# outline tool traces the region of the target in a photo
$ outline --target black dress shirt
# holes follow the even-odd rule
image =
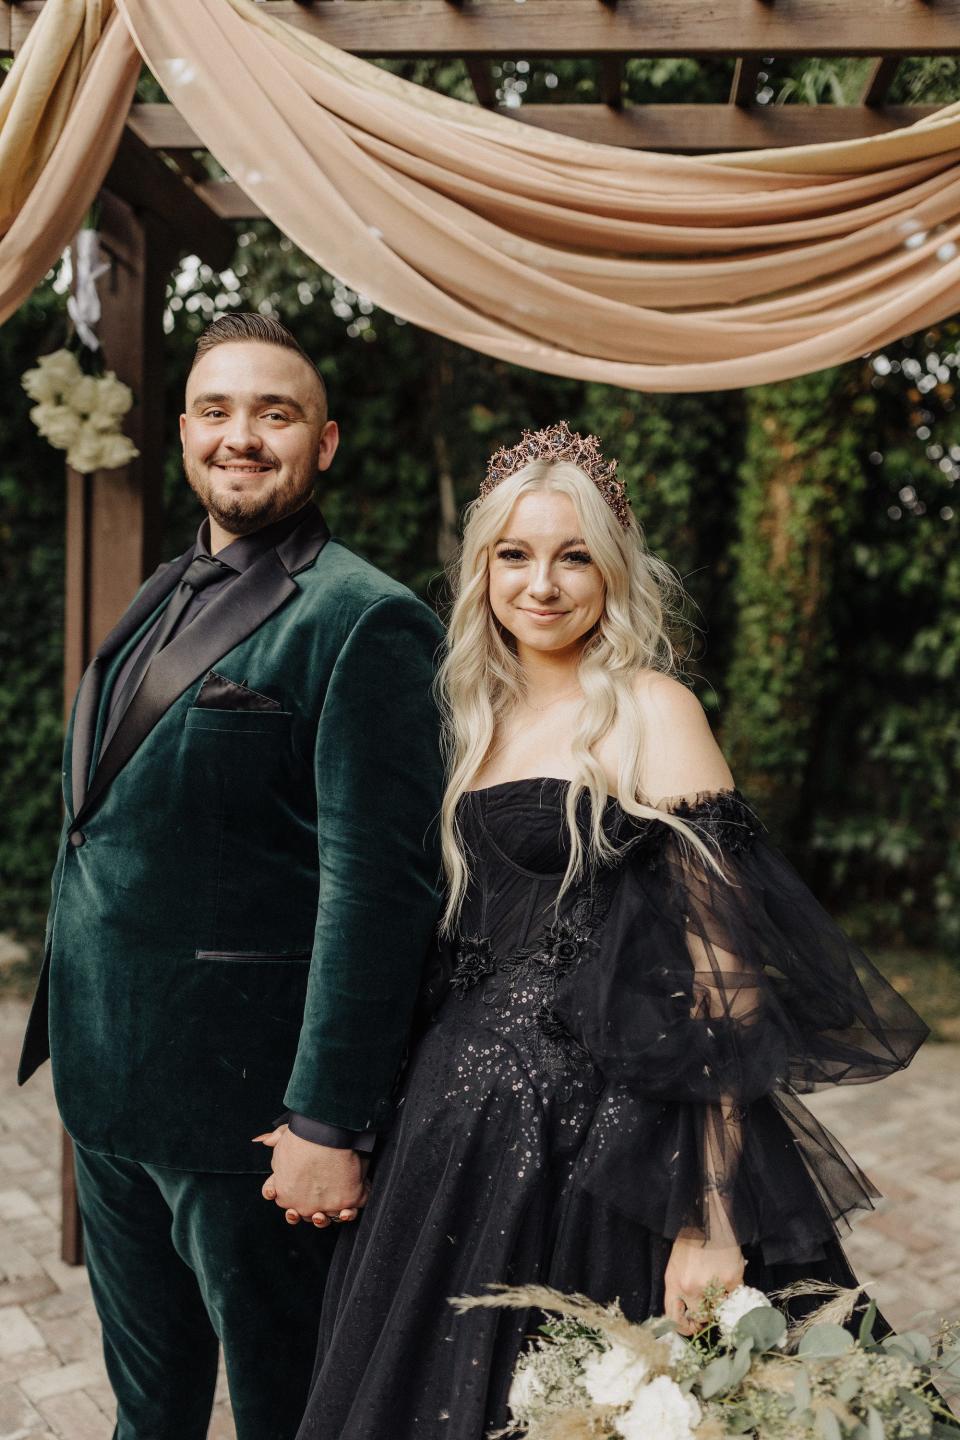
[[[218,552],[215,558],[224,568],[224,574],[191,595],[174,633],[179,635],[214,597],[222,593],[262,555],[282,542],[303,520],[307,505],[298,511],[248,535],[237,538]],[[353,1149],[361,1153],[369,1153],[374,1147],[377,1132],[351,1130],[286,1111],[277,1123],[288,1123],[292,1132],[301,1138],[334,1148]],[[156,638],[163,621],[162,612],[143,635],[126,658],[113,684],[104,732],[104,748],[122,717],[115,710],[131,672]],[[211,555],[209,519],[205,519],[199,527],[192,558]]]

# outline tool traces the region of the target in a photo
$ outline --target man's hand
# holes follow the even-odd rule
[[[295,1136],[285,1123],[273,1131],[254,1138],[272,1149],[272,1174],[262,1186],[262,1195],[285,1211],[285,1217],[291,1225],[308,1218],[318,1228],[325,1228],[335,1220],[345,1221],[354,1220],[368,1198],[369,1186],[365,1178],[367,1159],[350,1150],[324,1146]]]
[[[665,1274],[664,1314],[675,1323],[680,1333],[688,1336],[695,1333],[703,1322],[698,1313],[705,1289],[711,1281],[719,1281],[729,1293],[742,1282],[746,1261],[737,1245],[711,1248],[703,1245],[702,1241],[678,1238],[674,1241]]]

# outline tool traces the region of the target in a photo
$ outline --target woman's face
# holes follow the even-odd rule
[[[503,628],[515,637],[518,645],[542,652],[558,652],[578,645],[591,631],[604,611],[604,582],[583,539],[574,505],[568,496],[548,491],[527,492],[518,500],[489,555],[489,601],[494,614]]]

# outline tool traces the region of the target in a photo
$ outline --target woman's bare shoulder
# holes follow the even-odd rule
[[[691,689],[670,675],[644,669],[636,678],[634,687],[643,726],[643,790],[654,804],[667,798],[682,797],[692,799],[699,793],[731,788],[734,783],[730,769],[715,739],[703,707]]]

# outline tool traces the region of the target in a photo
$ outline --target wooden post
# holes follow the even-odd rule
[[[65,706],[68,714],[81,676],[97,646],[119,618],[144,578],[159,563],[163,464],[163,313],[166,280],[176,256],[176,243],[170,230],[148,212],[140,212],[109,191],[101,192],[100,244],[111,269],[99,285],[103,313],[99,331],[106,365],[134,391],[134,404],[123,425],[142,454],[125,469],[86,475],[67,470],[66,602],[64,668]],[[62,1178],[62,1257],[67,1264],[82,1264],[82,1236],[70,1139],[64,1132]]]

